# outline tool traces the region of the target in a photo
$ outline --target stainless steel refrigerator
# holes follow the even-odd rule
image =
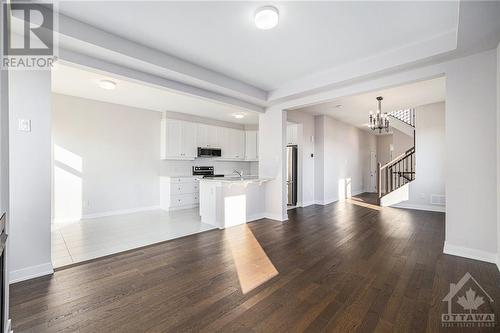
[[[287,177],[286,181],[287,187],[287,195],[288,199],[287,205],[292,206],[296,206],[297,202],[297,145],[291,145],[287,147]]]

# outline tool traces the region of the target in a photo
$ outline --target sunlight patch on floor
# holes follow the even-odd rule
[[[359,206],[367,208],[372,209],[379,211],[382,210],[382,206],[381,208],[380,206],[368,203],[355,198],[348,198],[350,199],[346,199],[346,202]]]
[[[245,294],[256,288],[272,278],[279,274],[279,273],[270,260],[248,226],[244,225],[245,226],[226,229],[226,235],[236,269],[240,285],[241,291]]]

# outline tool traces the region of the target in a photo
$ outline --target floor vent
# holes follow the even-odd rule
[[[430,200],[432,205],[442,205],[444,206],[446,202],[446,197],[443,195],[431,194]]]

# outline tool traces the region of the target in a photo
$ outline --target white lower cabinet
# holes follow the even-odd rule
[[[160,208],[164,210],[172,210],[192,208],[198,206],[199,202],[199,181],[194,177],[189,176],[187,177],[160,177]]]

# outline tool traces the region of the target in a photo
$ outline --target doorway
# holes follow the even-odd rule
[[[372,151],[370,153],[370,185],[369,192],[373,192],[371,193],[377,192],[377,180],[376,182],[377,176],[377,159],[376,152]]]

